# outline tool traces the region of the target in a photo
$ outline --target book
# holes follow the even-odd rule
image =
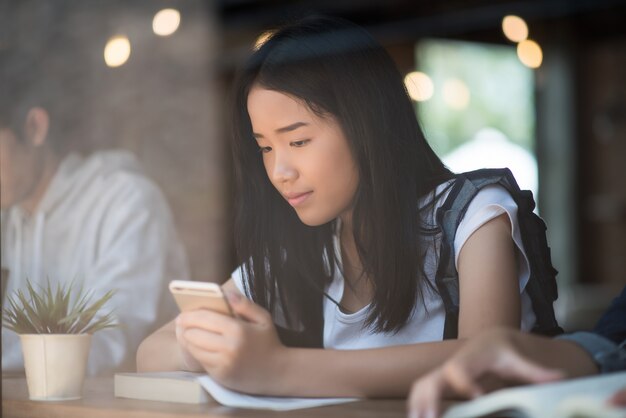
[[[607,400],[619,390],[626,389],[626,372],[620,372],[596,376],[566,380],[558,382],[504,389],[499,390],[487,395],[451,407],[444,413],[443,418],[474,418],[495,416],[517,418],[542,418],[546,417],[561,418],[626,418],[626,407],[619,408],[608,404]]]
[[[275,397],[251,395],[228,389],[219,384],[204,373],[181,372],[174,372],[117,373],[114,377],[114,396],[119,397],[155,401],[176,402],[196,404],[216,402],[222,405],[235,408],[262,409],[281,411],[309,408],[350,402],[358,400],[358,398],[311,398]]]
[[[199,404],[211,402],[211,398],[201,385],[197,379],[204,375],[200,373],[185,372],[181,371],[179,372],[155,372],[133,373],[117,373],[114,377],[114,393],[115,397],[119,397],[155,401],[175,402],[193,404]]]

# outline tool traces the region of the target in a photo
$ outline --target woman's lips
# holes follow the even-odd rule
[[[298,193],[286,195],[285,196],[288,202],[291,206],[295,207],[302,204],[312,193],[312,191],[307,192],[303,193]]]

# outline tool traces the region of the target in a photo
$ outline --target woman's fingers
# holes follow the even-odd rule
[[[221,366],[223,362],[222,359],[222,353],[212,351],[208,351],[204,349],[193,345],[189,345],[187,349],[189,353],[196,361],[200,363],[205,370],[210,373],[214,369]]]
[[[221,335],[208,331],[203,330],[196,328],[189,328],[184,331],[182,337],[184,341],[185,348],[189,349],[192,347],[199,350],[214,352],[220,352],[229,349],[229,344],[227,339]]]
[[[225,294],[234,312],[238,317],[242,318],[251,323],[255,324],[266,325],[272,322],[271,316],[265,309],[243,296],[239,293],[230,291]]]
[[[184,312],[178,315],[176,319],[176,327],[181,328],[185,330],[193,328],[197,328],[219,334],[225,334],[231,332],[234,328],[238,326],[236,319],[220,313],[203,309]]]

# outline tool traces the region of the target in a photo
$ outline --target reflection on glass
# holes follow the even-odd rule
[[[535,123],[533,71],[524,66],[519,60],[514,46],[500,46],[466,42],[430,39],[421,41],[416,46],[416,69],[428,75],[432,80],[434,87],[433,96],[427,101],[416,103],[417,113],[428,140],[439,155],[443,156],[475,137],[478,132],[485,128],[494,128],[501,132],[511,141],[532,153],[534,149],[534,137]]]
[[[427,101],[433,96],[434,90],[434,86],[430,77],[424,73],[415,71],[405,75],[404,82],[407,90],[412,100],[417,101]]]
[[[443,97],[446,104],[452,109],[459,110],[465,109],[468,105],[470,101],[470,92],[466,84],[462,80],[456,79],[450,79],[445,81],[443,88]]]
[[[502,29],[504,34],[510,41],[515,42],[520,42],[528,38],[528,27],[525,21],[521,18],[517,16],[512,15],[508,15],[503,18],[502,25]]]
[[[3,303],[5,292],[7,285],[9,274],[9,270],[2,267],[1,272],[1,283],[0,304]]]
[[[541,64],[543,59],[543,55],[541,47],[535,42],[531,40],[526,40],[519,43],[517,47],[517,53],[520,60],[523,64],[530,68],[537,69]]]
[[[454,172],[462,172],[485,168],[495,168],[508,167],[512,172],[521,188],[532,191],[536,201],[538,186],[538,172],[536,159],[531,152],[513,142],[500,131],[494,128],[487,127],[480,130],[468,141],[442,157],[442,161]]]
[[[168,36],[174,33],[178,28],[180,24],[181,16],[179,11],[175,9],[163,9],[157,13],[154,17],[153,21],[152,26],[154,33],[160,36]]]
[[[129,59],[131,52],[131,46],[129,40],[126,36],[117,36],[110,38],[105,47],[104,52],[104,59],[108,67],[118,67],[124,64]]]

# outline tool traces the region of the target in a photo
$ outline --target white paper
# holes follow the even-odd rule
[[[284,411],[308,408],[352,402],[360,399],[356,398],[306,398],[284,397],[274,397],[250,395],[228,389],[217,383],[208,376],[203,376],[197,379],[204,388],[216,401],[225,406],[238,408],[257,409],[266,409],[280,411]]]

